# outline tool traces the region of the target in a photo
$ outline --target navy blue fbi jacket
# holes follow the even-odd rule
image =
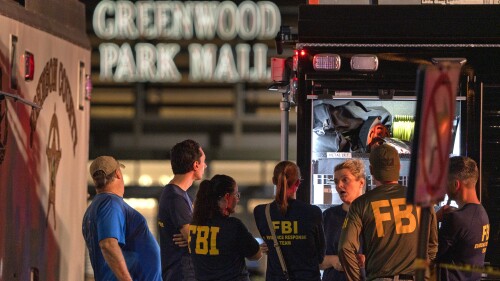
[[[288,210],[285,215],[282,215],[278,208],[277,202],[272,202],[270,210],[271,218],[285,261],[291,279],[296,280],[319,281],[320,277],[319,265],[322,261],[325,253],[325,241],[322,223],[322,213],[319,207],[295,200],[289,200]],[[254,209],[254,215],[257,227],[262,237],[266,243],[269,249],[267,264],[266,277],[266,281],[280,281],[285,279],[282,270],[273,242],[265,215],[265,204],[259,205]]]
[[[484,266],[485,256],[489,238],[489,232],[490,226],[488,217],[484,207],[480,204],[467,204],[461,208],[444,215],[442,223],[438,233],[438,252],[436,262],[449,264],[462,265]],[[439,272],[441,280],[480,280],[482,273],[477,273],[453,270],[449,270],[441,268]]]
[[[219,216],[210,220],[204,225],[197,225],[191,224],[189,228],[189,247],[195,271],[196,280],[212,280],[216,281],[245,280],[249,280],[248,273],[245,263],[245,258],[254,256],[259,250],[259,245],[257,241],[238,218],[230,217],[225,217]]]

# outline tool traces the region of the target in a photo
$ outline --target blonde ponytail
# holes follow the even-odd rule
[[[295,163],[288,161],[282,161],[277,164],[274,170],[273,177],[273,182],[276,186],[276,193],[275,200],[279,206],[280,212],[284,215],[286,214],[288,207],[288,200],[287,193],[288,189],[292,187],[300,177],[300,171],[298,167]]]

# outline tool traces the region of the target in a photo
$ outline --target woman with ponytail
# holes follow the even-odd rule
[[[323,260],[325,249],[325,241],[322,223],[322,213],[319,207],[296,200],[296,193],[301,181],[299,168],[295,163],[288,161],[282,161],[275,166],[272,181],[276,189],[275,200],[270,203],[270,215],[274,231],[282,253],[288,274],[289,280],[320,281],[319,265]],[[283,271],[273,240],[265,214],[266,204],[256,206],[254,210],[254,215],[257,227],[268,248],[268,253],[266,276],[266,281],[278,281],[287,280]]]
[[[235,210],[236,205],[239,201],[240,195],[237,184],[232,177],[225,175],[215,175],[212,179],[202,181],[194,203],[193,218],[189,228],[188,244],[195,271],[196,280],[216,280],[249,281],[249,274],[245,264],[245,258],[252,260],[257,260],[261,258],[262,254],[258,243],[239,219],[230,216]]]

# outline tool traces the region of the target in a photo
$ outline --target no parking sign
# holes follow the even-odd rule
[[[456,95],[458,86],[461,64],[451,62],[438,65],[421,67],[417,79],[417,111],[415,131],[410,169],[409,187],[407,197],[408,201],[424,207],[429,207],[443,199],[446,191],[448,164],[452,140],[452,128],[455,115]]]

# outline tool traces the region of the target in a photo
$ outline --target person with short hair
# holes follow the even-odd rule
[[[366,257],[365,267],[366,273],[366,280],[415,280],[415,270],[414,263],[417,257],[417,251],[420,215],[418,207],[406,203],[406,196],[407,188],[399,184],[400,160],[397,150],[393,147],[384,143],[372,148],[369,158],[371,175],[376,187],[360,196],[351,203],[341,234],[339,245],[339,257],[346,274],[347,280],[361,280],[360,266],[357,256],[360,246],[360,236],[363,241],[363,252]],[[434,211],[431,207],[429,222],[429,240],[427,254],[430,261],[434,260],[437,250],[437,226]]]
[[[229,216],[234,213],[240,197],[238,186],[232,177],[225,175],[215,175],[209,180],[205,180],[201,182],[195,199],[193,215],[193,219],[189,227],[189,247],[195,271],[196,279],[200,281],[221,281],[225,280],[236,281],[250,281],[245,259],[258,260],[263,256],[258,243],[240,219]]]
[[[160,249],[157,242],[149,230],[146,220],[142,215],[123,201],[124,189],[123,175],[121,169],[126,167],[110,156],[99,156],[90,164],[90,173],[94,182],[97,193],[85,213],[82,224],[82,231],[89,253],[91,263],[96,281],[120,280],[161,281]]]
[[[319,264],[323,261],[325,246],[321,209],[317,206],[296,200],[296,193],[301,181],[299,167],[291,161],[281,161],[275,166],[272,181],[276,188],[275,200],[270,205],[270,215],[277,239],[281,249],[288,272],[290,280],[320,281],[320,273]],[[266,204],[255,206],[254,215],[257,227],[267,246],[268,254],[266,276],[266,281],[281,281],[286,279],[281,266],[265,214]]]
[[[343,203],[339,205],[332,206],[323,212],[323,220],[326,242],[326,255],[320,267],[324,270],[322,277],[322,281],[345,281],[346,277],[338,256],[338,245],[343,224],[351,203],[363,193],[365,189],[365,183],[366,179],[364,163],[359,159],[347,159],[346,161],[339,164],[334,167],[334,178],[335,188],[339,196]],[[358,255],[361,266],[362,276],[364,276],[364,256],[360,252]]]
[[[441,263],[459,265],[484,266],[484,262],[489,238],[489,232],[490,228],[489,219],[486,211],[479,201],[476,190],[476,185],[479,175],[477,165],[473,159],[463,156],[455,156],[450,158],[449,163],[449,167],[447,191],[448,196],[457,203],[459,209],[438,211],[438,213],[445,212],[442,218],[441,226],[438,233],[439,242],[436,263]],[[439,272],[440,280],[481,280],[481,272],[469,272],[443,268],[439,268]]]
[[[187,242],[189,235],[189,228],[192,218],[192,201],[187,191],[192,185],[195,180],[201,180],[207,167],[205,153],[199,144],[192,140],[188,139],[174,145],[171,151],[171,165],[174,176],[172,180],[164,187],[159,201],[158,216],[163,281],[172,281],[195,280],[194,271],[191,258],[188,251]]]

